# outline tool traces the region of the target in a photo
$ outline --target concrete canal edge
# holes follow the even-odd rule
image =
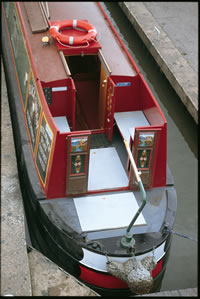
[[[134,296],[137,297],[142,296],[147,297],[152,296],[152,297],[156,296],[161,297],[179,297],[177,296],[184,297],[186,296],[191,297],[197,297],[197,288],[187,288],[189,289],[184,289],[168,291],[161,292],[155,293],[153,293],[141,295]]]
[[[1,126],[1,282],[1,296],[11,295],[16,296],[100,296],[98,294],[64,271],[36,250],[32,249],[27,251],[28,245],[27,245],[25,229],[25,217],[22,197],[20,188],[17,165],[10,114],[3,64],[1,63]]]
[[[190,65],[180,52],[175,46],[171,40],[150,12],[146,7],[143,2],[117,2],[138,34],[162,71],[191,115],[197,124],[198,122],[198,76]]]
[[[1,62],[1,72],[2,76],[1,87],[1,295],[11,294],[15,296],[32,296],[28,257],[26,249],[26,239],[24,227],[24,214],[23,205],[19,183],[18,173],[15,152],[11,120],[7,96],[7,92],[4,73],[3,65]]]
[[[32,288],[33,296],[100,296],[88,287],[83,284],[55,264],[46,257],[36,250],[29,247],[30,249],[28,254],[29,258],[30,271],[31,277]]]

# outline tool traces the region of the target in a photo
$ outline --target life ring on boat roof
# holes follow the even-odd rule
[[[88,43],[95,39],[97,35],[97,31],[96,31],[95,27],[87,22],[79,20],[62,20],[64,21],[59,21],[55,22],[52,26],[50,26],[49,32],[50,30],[50,35],[56,40],[58,40],[63,43],[65,44],[72,45],[80,45],[84,44],[88,42]],[[71,36],[64,34],[63,35],[60,31],[64,29],[65,28],[75,28],[73,29],[79,28],[84,30],[87,32],[83,35],[79,36]]]

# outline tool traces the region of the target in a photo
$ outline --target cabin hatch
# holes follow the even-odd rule
[[[104,128],[104,123],[105,105],[106,99],[107,79],[109,75],[105,65],[100,58],[100,55],[74,55],[72,56],[65,56],[65,58],[75,85],[76,91],[76,113],[75,117],[76,129],[74,130],[95,130]]]

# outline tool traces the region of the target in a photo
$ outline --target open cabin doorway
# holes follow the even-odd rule
[[[107,73],[104,66],[98,55],[94,54],[90,54],[86,55],[77,55],[65,56],[66,61],[70,70],[72,78],[73,78],[76,90],[76,107],[75,124],[76,122],[75,130],[79,131],[82,130],[96,130],[104,128],[105,101],[107,84],[106,84],[109,73]]]

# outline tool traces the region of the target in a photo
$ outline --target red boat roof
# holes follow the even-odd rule
[[[103,54],[112,72],[112,75],[123,75],[134,76],[136,73],[132,64],[123,48],[119,46],[119,42],[104,16],[96,2],[48,2],[50,17],[50,21],[69,20],[73,19],[80,20],[86,20],[96,28],[98,34],[97,38],[102,48]],[[19,2],[20,8],[22,13],[24,25],[27,32],[27,38],[30,44],[38,76],[40,80],[45,82],[67,78],[67,76],[58,52],[55,41],[52,40],[48,46],[42,46],[42,37],[50,35],[49,31],[43,32],[33,33],[31,29],[30,18],[27,13],[27,8],[24,2]],[[37,16],[38,12],[31,11]]]

